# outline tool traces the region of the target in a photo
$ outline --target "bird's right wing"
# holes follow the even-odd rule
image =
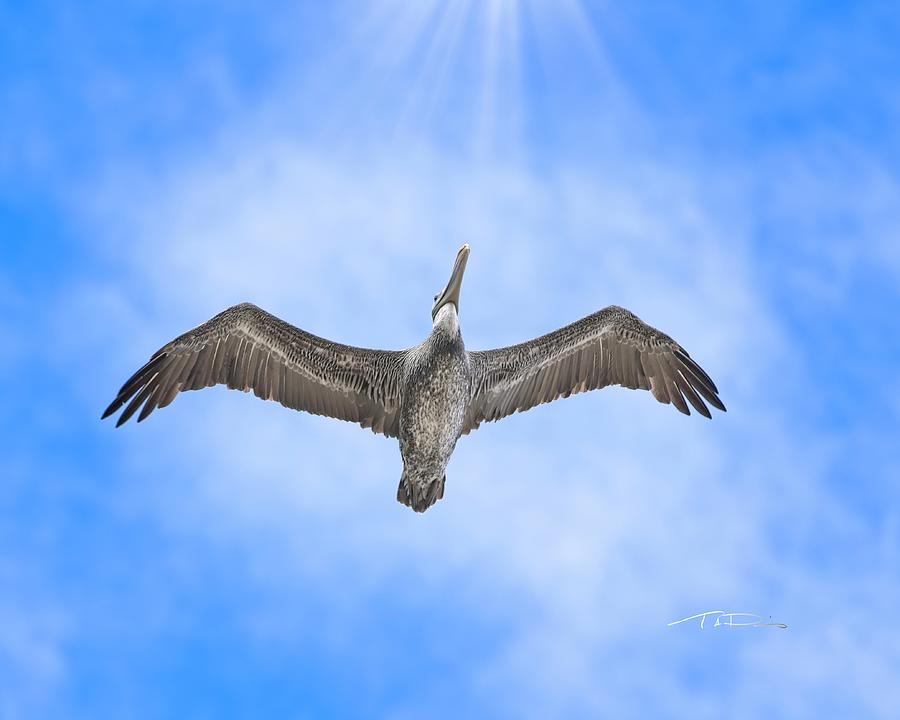
[[[232,389],[254,392],[257,397],[274,400],[289,408],[358,423],[388,436],[398,436],[401,376],[405,351],[387,351],[364,349],[334,343],[305,332],[246,302],[230,308],[164,346],[122,386],[117,396],[102,415],[104,419],[128,403],[118,420],[117,427],[126,421],[143,405],[137,422],[143,421],[155,408],[168,406],[179,392],[223,384]]]
[[[569,325],[526,343],[494,350],[469,352],[469,356],[473,377],[472,395],[462,432],[467,433],[476,428],[484,421],[491,421],[573,394],[613,385],[650,390],[658,402],[674,404],[681,413],[690,414],[686,400],[702,415],[711,417],[703,399],[720,410],[725,410],[714,383],[684,349],[669,336],[644,323],[631,312],[616,306],[610,306]]]

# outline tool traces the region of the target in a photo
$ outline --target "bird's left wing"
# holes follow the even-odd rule
[[[484,421],[492,421],[562,397],[611,385],[650,390],[659,402],[673,404],[681,413],[690,414],[685,398],[702,416],[711,417],[703,399],[720,410],[725,410],[713,381],[679,344],[667,335],[644,323],[632,313],[620,307],[611,306],[530,342],[494,350],[469,352],[469,358],[473,377],[472,394],[463,429],[464,434],[476,428]]]
[[[102,415],[104,419],[128,403],[118,420],[117,427],[125,422],[143,405],[138,418],[139,423],[158,407],[166,407],[180,391],[200,389],[218,384],[244,391],[252,390],[258,398],[274,400],[290,408],[358,423],[388,436],[398,436],[401,376],[405,351],[370,350],[334,343],[301,330],[249,303],[245,303],[228,309],[164,346],[122,386],[117,396]]]

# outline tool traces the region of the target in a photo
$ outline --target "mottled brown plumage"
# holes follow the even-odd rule
[[[463,432],[468,433],[485,421],[492,421],[562,397],[612,385],[649,390],[659,402],[672,404],[684,414],[691,414],[684,398],[703,416],[712,417],[703,399],[721,411],[725,410],[714,383],[685,350],[667,335],[644,323],[631,312],[616,306],[611,306],[569,325],[525,343],[500,349],[469,352],[474,381],[473,399],[469,406]]]
[[[117,396],[104,413],[105,418],[129,402],[117,422],[117,427],[125,422],[143,405],[137,421],[142,421],[157,408],[167,406],[180,391],[200,389],[218,384],[244,391],[253,391],[259,398],[274,400],[289,408],[354,422],[389,436],[397,437],[400,396],[400,373],[406,353],[364,349],[334,343],[305,332],[247,302],[230,308],[164,346],[122,386]]]
[[[117,428],[140,410],[138,422],[172,401],[179,392],[222,384],[295,409],[354,422],[390,437],[398,437],[404,465],[397,498],[421,513],[443,496],[446,466],[459,437],[487,422],[572,394],[613,385],[650,390],[659,402],[673,404],[681,413],[690,414],[688,403],[705,417],[711,417],[706,403],[725,411],[714,382],[673,338],[647,325],[630,312],[614,305],[532,341],[496,350],[466,352],[458,325],[459,291],[470,249],[463,245],[445,290],[435,297],[432,332],[421,345],[402,351],[372,350],[334,343],[299,329],[249,303],[234,306],[162,347],[126,382],[102,416],[106,418],[124,406]]]

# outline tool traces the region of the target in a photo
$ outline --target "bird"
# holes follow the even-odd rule
[[[421,344],[404,350],[367,349],[333,342],[306,332],[248,302],[233,306],[161,347],[123,385],[102,416],[103,420],[124,407],[115,427],[119,427],[141,409],[136,422],[144,421],[155,409],[168,406],[180,392],[221,385],[275,401],[288,408],[353,422],[398,441],[403,467],[396,500],[421,514],[444,496],[447,465],[459,438],[482,425],[557,399],[609,386],[649,390],[655,399],[690,416],[689,404],[701,415],[712,418],[706,403],[725,412],[716,384],[676,341],[615,304],[535,339],[517,345],[482,351],[466,351],[459,324],[460,290],[471,248],[466,243],[458,251],[448,283],[433,299],[431,332]]]

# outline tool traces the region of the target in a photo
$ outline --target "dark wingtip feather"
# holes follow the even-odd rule
[[[106,409],[101,417],[101,420],[105,419],[116,412],[126,402],[127,402],[137,389],[136,388],[127,393],[120,392]]]
[[[718,390],[713,382],[697,363],[690,359],[686,354],[676,350],[675,355],[678,359],[681,365],[681,371],[687,380],[689,375],[695,381],[690,383],[694,388],[702,394],[706,401],[721,411],[726,411],[724,405],[718,395]]]
[[[719,392],[714,382],[698,363],[697,363],[689,356],[687,352],[682,349],[677,348],[673,351],[677,357],[708,384],[709,388],[715,393]]]
[[[161,387],[158,381],[159,379],[157,375],[154,384],[154,389],[146,401],[138,417],[137,422],[140,423],[150,415],[156,407],[160,396]]]
[[[711,414],[709,410],[703,402],[701,398],[699,398],[693,388],[690,388],[690,392],[686,394],[690,403],[697,412],[708,419],[711,419]]]
[[[671,382],[669,390],[670,397],[674,406],[682,413],[689,416],[691,414],[690,410],[680,389],[674,379]]]
[[[719,395],[714,395],[707,399],[711,404],[719,410],[723,412],[727,412],[726,408],[718,396]]]
[[[147,384],[148,379],[154,375],[158,367],[167,357],[168,353],[159,351],[127,380],[120,389],[116,397],[101,415],[101,420],[105,419],[114,413],[140,389]],[[130,417],[131,413],[126,413],[120,419],[115,426],[119,427]]]
[[[146,383],[143,387],[135,386],[131,389],[131,393],[137,393],[124,410],[117,423],[116,427],[118,427],[129,419],[148,398],[153,393],[157,386],[154,381],[158,374],[154,373],[155,374],[143,381]]]
[[[130,388],[136,385],[142,385],[145,384],[139,381],[153,371],[165,360],[168,355],[166,352],[159,352],[133,374],[123,385],[119,391],[119,396],[125,395]]]
[[[669,365],[674,375],[675,386],[680,390],[694,409],[706,418],[711,418],[710,412],[699,396],[689,376],[681,373],[675,363],[669,360]]]

